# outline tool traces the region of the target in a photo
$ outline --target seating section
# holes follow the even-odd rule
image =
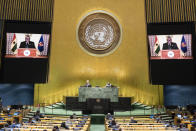
[[[45,115],[44,118],[40,118],[39,121],[33,121],[29,123],[29,121],[25,122],[21,122],[23,123],[18,127],[17,126],[13,127],[5,127],[5,125],[10,118],[12,124],[14,118],[6,116],[4,117],[5,119],[0,121],[0,125],[2,125],[2,129],[6,131],[11,131],[9,130],[18,131],[30,131],[34,130],[47,131],[51,131],[55,128],[53,127],[58,127],[61,131],[66,130],[73,131],[71,130],[85,131],[89,131],[90,125],[90,117],[86,115],[82,116],[77,116],[76,118],[70,119],[70,116],[56,115]],[[62,124],[65,124],[68,129],[67,129],[64,127],[62,127]],[[22,116],[20,119],[22,120]],[[3,115],[0,116],[3,117]]]
[[[115,117],[115,121],[116,125],[115,126],[111,126],[111,124],[110,126],[111,120],[107,120],[106,118],[105,123],[105,127],[106,131],[122,131],[126,130],[124,131],[141,130],[145,131],[152,130],[160,130],[158,131],[164,130],[168,130],[173,131],[171,130],[176,130],[176,128],[170,127],[166,127],[164,123],[156,123],[158,122],[154,119],[149,118],[145,117],[138,116],[137,118],[135,115],[134,120],[135,121],[137,122],[131,123],[130,121],[131,117],[124,116],[122,117]]]
[[[69,121],[70,122],[65,124],[69,127],[69,130],[73,130],[88,131],[90,126],[90,118],[87,116],[79,116],[75,119],[70,119],[69,116],[58,116],[48,115],[43,118],[40,118],[40,122],[34,123],[23,123],[23,125],[20,129],[16,129],[14,130],[19,130],[28,129],[26,128],[33,130],[37,130],[37,129],[41,130],[45,130],[49,131],[53,129],[54,126],[58,126],[60,130],[66,130],[65,128],[61,127],[61,125],[64,121],[65,122]]]
[[[62,130],[60,131],[66,130],[70,130],[89,131],[90,129],[91,118],[87,115],[82,115],[78,116],[77,117],[75,113],[74,114],[70,116],[60,115],[46,115],[40,114],[39,109],[38,111],[33,113],[33,116],[28,117],[25,119],[23,119],[28,112],[30,112],[30,109],[23,109],[19,110],[13,109],[11,111],[2,113],[0,115],[0,131],[25,131],[38,130],[43,131]],[[109,113],[106,115],[105,120],[105,130],[108,131],[117,131],[146,130],[144,131],[151,130],[160,130],[158,131],[166,130],[170,130],[170,131],[174,130],[185,129],[190,130],[195,129],[196,121],[195,122],[196,114],[196,113],[192,115],[190,113],[177,111],[175,112],[167,112],[173,117],[174,121],[166,121],[161,114],[152,115],[128,116],[113,116]]]
[[[5,112],[7,113],[1,113],[0,116],[0,128],[4,127],[6,124],[15,122],[20,123],[22,122],[22,118],[31,110],[27,109],[23,110],[18,110],[12,109],[9,113]]]
[[[196,128],[195,129],[196,125],[196,112],[192,113],[185,109],[182,110],[181,108],[181,110],[177,109],[169,109],[168,108],[167,113],[171,115],[174,120],[174,125],[178,126],[179,127],[186,127],[190,130],[195,130]]]

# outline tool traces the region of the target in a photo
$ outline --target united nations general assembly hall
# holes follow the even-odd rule
[[[0,131],[134,131],[148,131],[152,130],[157,131],[196,131],[196,0],[0,0]]]

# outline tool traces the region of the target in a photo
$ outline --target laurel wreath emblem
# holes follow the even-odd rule
[[[80,46],[83,50],[91,55],[102,56],[104,56],[109,54],[116,50],[119,46],[121,42],[121,27],[118,22],[112,14],[104,11],[99,11],[101,10],[97,11],[94,11],[90,13],[87,14],[87,16],[83,17],[78,25],[77,32],[77,39]]]
[[[114,37],[114,33],[113,28],[109,25],[108,24],[106,29],[104,26],[99,26],[99,28],[97,29],[98,28],[94,29],[90,24],[89,26],[87,26],[85,33],[85,39],[87,43],[88,43],[91,48],[100,49],[104,49],[108,47],[112,44]],[[107,35],[107,39],[104,40],[104,42],[94,42],[96,41],[92,39],[90,35],[91,34],[96,32],[94,31],[98,31],[98,30],[102,30],[104,34],[104,39]]]

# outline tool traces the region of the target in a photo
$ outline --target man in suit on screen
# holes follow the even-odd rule
[[[178,49],[178,47],[176,43],[172,42],[172,40],[171,36],[167,36],[167,42],[163,44],[163,46],[162,50],[167,50],[174,49]]]
[[[34,42],[30,41],[30,35],[25,35],[25,41],[21,42],[19,49],[20,48],[35,48],[35,46]]]

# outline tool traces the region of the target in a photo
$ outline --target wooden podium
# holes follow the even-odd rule
[[[162,50],[161,53],[161,59],[180,59],[181,55],[180,57],[180,50]]]
[[[20,48],[19,47],[17,56],[24,57],[36,57],[36,49],[32,48]]]

